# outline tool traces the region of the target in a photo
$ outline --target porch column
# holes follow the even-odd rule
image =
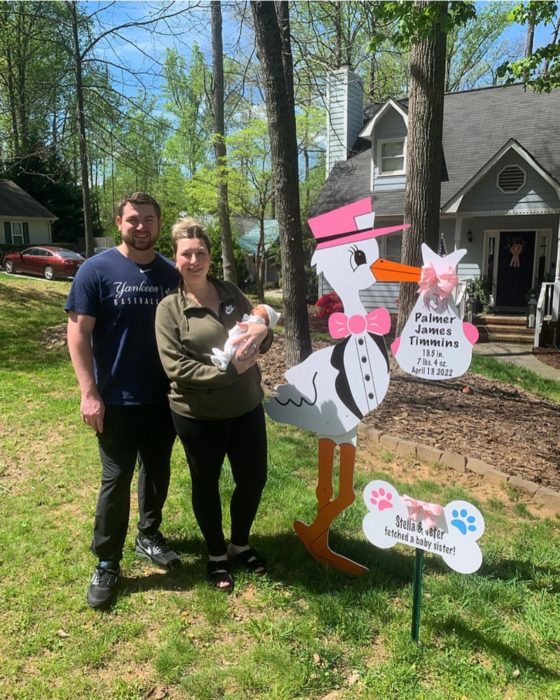
[[[560,315],[560,217],[559,215],[558,224],[557,249],[556,256],[556,261],[555,280],[553,296],[553,318],[559,319]]]
[[[454,250],[458,250],[460,246],[462,232],[463,226],[463,217],[458,216],[455,221],[454,249]]]
[[[557,245],[556,260],[555,279],[555,283],[560,283],[560,215],[558,221],[558,228]]]

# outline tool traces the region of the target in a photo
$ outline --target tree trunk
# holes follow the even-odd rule
[[[213,64],[213,92],[214,130],[214,148],[218,172],[217,193],[217,202],[220,231],[224,279],[237,283],[237,275],[233,248],[231,224],[229,214],[227,168],[227,157],[225,141],[224,98],[223,50],[222,35],[222,18],[219,0],[211,0],[211,17]]]
[[[298,173],[298,161],[293,89],[293,72],[289,33],[288,5],[282,1],[277,3],[258,1],[252,3],[258,54],[261,65],[265,90],[275,189],[276,218],[279,222],[286,347],[286,360],[289,366],[299,363],[311,353],[311,347],[305,290],[304,257],[300,216]]]
[[[264,213],[259,220],[259,238],[255,260],[256,291],[259,302],[264,303],[264,289],[265,281],[264,277],[265,271],[265,257],[266,253],[265,248],[265,236]]]
[[[89,181],[87,147],[84,102],[82,72],[82,59],[79,42],[77,9],[75,0],[67,3],[70,11],[73,41],[73,57],[75,65],[77,112],[81,177],[85,240],[85,252],[87,258],[93,254],[93,234],[91,200]]]
[[[426,242],[434,251],[438,247],[441,187],[443,110],[445,75],[446,37],[442,22],[447,13],[447,2],[434,2],[438,9],[439,21],[433,32],[416,40],[411,49],[410,62],[406,182],[405,199],[405,222],[411,224],[403,236],[402,262],[411,265],[421,265],[421,243]],[[401,283],[399,299],[399,309],[397,333],[401,332],[415,302],[417,285],[412,283]]]

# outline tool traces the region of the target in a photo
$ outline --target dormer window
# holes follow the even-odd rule
[[[526,173],[519,165],[510,165],[505,167],[498,173],[497,180],[497,184],[500,190],[505,193],[516,193],[525,185],[526,179]]]
[[[405,145],[406,139],[384,139],[378,141],[378,156],[377,163],[379,175],[396,175],[405,173]]]

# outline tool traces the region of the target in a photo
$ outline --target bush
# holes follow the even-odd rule
[[[328,318],[333,313],[343,311],[343,305],[339,296],[333,291],[319,298],[316,303],[317,312],[316,314],[318,318]]]

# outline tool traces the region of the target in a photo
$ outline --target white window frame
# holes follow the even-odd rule
[[[12,244],[17,245],[25,245],[24,235],[24,231],[23,222],[19,221],[11,221],[10,223],[12,242]],[[19,232],[16,232],[15,227],[19,226]],[[16,241],[16,236],[21,239]]]
[[[379,240],[380,258],[390,260],[397,262],[401,262],[402,250],[402,245],[403,241],[402,234],[398,233],[394,233],[386,236],[382,236]],[[388,244],[389,238],[393,239],[400,239],[400,254],[398,258],[394,257],[388,259]]]
[[[406,173],[406,137],[401,137],[399,138],[395,138],[379,139],[377,143],[377,171],[379,176],[402,175]],[[398,170],[383,170],[383,158],[382,154],[383,146],[389,143],[397,143],[402,144],[402,148],[403,168]],[[394,158],[395,156],[390,156]]]

